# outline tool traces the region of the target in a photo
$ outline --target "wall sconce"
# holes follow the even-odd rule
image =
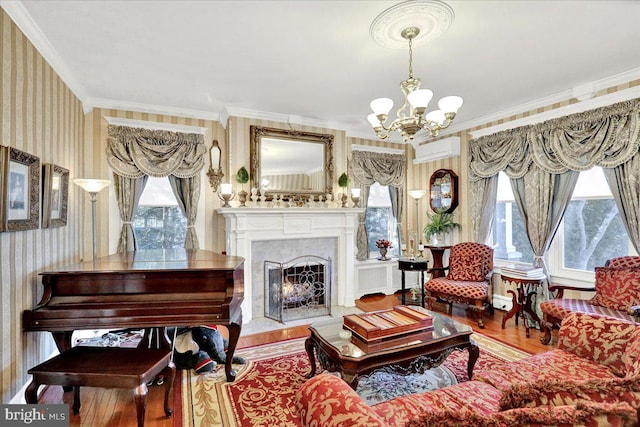
[[[352,188],[351,191],[351,198],[353,202],[353,207],[358,209],[360,200],[361,193],[361,189],[359,188]]]
[[[235,193],[232,188],[232,184],[228,183],[222,183],[224,184],[220,184],[220,190],[218,194],[220,200],[224,202],[222,208],[231,207],[228,201],[232,200],[235,195]]]
[[[221,161],[221,150],[217,140],[213,140],[212,145],[210,151],[210,167],[207,173],[210,183],[214,191],[217,191],[224,174],[220,165]]]

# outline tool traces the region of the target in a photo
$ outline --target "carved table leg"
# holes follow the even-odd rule
[[[506,291],[512,295],[512,308],[503,316],[502,323],[502,329],[505,329],[506,321],[508,320],[518,313],[519,307],[519,305],[516,293],[512,289],[511,291],[510,289]],[[517,316],[516,318],[516,325],[517,323]]]
[[[315,353],[314,348],[315,350],[315,345],[312,337],[310,335],[305,341],[305,349],[309,358],[311,367],[311,370],[308,375],[305,377],[309,379],[316,375],[316,366]]]
[[[233,382],[236,377],[236,372],[232,368],[232,361],[235,350],[237,345],[241,330],[241,325],[242,319],[240,319],[238,323],[231,323],[228,325],[229,335],[229,342],[226,359],[225,365],[225,369],[226,377],[228,382]]]
[[[472,379],[473,371],[476,362],[479,357],[480,352],[479,347],[471,338],[470,340],[470,344],[468,348],[469,356],[467,371],[468,369],[468,377],[470,381]]]

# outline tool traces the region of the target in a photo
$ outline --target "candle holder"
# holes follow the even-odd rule
[[[361,191],[361,189],[359,188],[353,188],[351,191],[351,198],[353,203],[353,207],[356,208],[360,207],[359,206]]]
[[[233,199],[235,196],[235,192],[232,188],[231,184],[220,184],[220,191],[218,192],[218,196],[223,203],[223,208],[230,207],[229,201]]]
[[[211,149],[210,150],[210,158],[211,164],[207,172],[210,184],[214,191],[217,191],[222,179],[225,176],[220,165],[221,157],[221,150],[217,140],[213,140]]]

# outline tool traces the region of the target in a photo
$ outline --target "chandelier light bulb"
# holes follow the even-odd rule
[[[407,98],[410,104],[415,108],[422,108],[426,109],[433,96],[433,92],[428,89],[419,89],[421,90],[416,90],[408,94]]]
[[[381,125],[380,121],[375,113],[372,113],[367,116],[367,120],[368,120],[372,127],[377,128],[375,127],[380,127]]]
[[[374,100],[369,104],[373,112],[377,115],[382,115],[387,116],[389,112],[393,106],[393,100],[389,98],[379,98]]]
[[[446,119],[445,114],[442,110],[436,110],[429,112],[425,117],[427,121],[434,122],[440,125],[444,123]]]
[[[439,100],[438,105],[441,110],[446,113],[457,113],[458,109],[462,106],[463,102],[462,98],[458,96],[447,96]]]

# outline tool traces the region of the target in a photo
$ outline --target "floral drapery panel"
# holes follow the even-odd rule
[[[402,198],[406,169],[406,160],[404,155],[398,154],[379,153],[366,151],[352,151],[351,169],[354,177],[364,190],[362,196],[368,198],[369,186],[376,182],[383,185],[395,187],[396,191],[394,192],[392,201],[393,211],[398,227],[398,233],[399,239],[401,239],[402,207]],[[357,253],[356,258],[359,260],[367,259],[369,254],[368,243],[368,236],[365,225],[366,213],[366,209],[365,212],[359,215],[359,223],[357,233]],[[364,205],[366,207],[366,201]]]
[[[133,180],[147,176],[160,177],[171,177],[171,184],[181,209],[187,219],[187,235],[185,241],[185,249],[198,249],[198,240],[193,227],[197,213],[197,206],[200,194],[199,175],[205,164],[206,147],[203,134],[191,134],[160,130],[153,130],[123,126],[109,125],[108,129],[107,160],[116,175]],[[114,186],[123,224],[118,247],[118,252],[137,249],[134,232],[131,221],[140,197],[134,189],[140,186],[130,184]]]

